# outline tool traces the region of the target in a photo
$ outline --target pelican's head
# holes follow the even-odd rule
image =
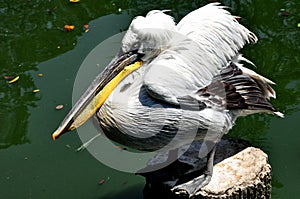
[[[122,45],[121,50],[124,52],[135,50],[139,53],[144,55],[142,58],[143,61],[146,61],[155,57],[163,50],[167,48],[173,36],[176,31],[176,25],[173,18],[165,13],[167,10],[160,11],[158,10],[154,10],[147,13],[146,17],[138,16],[132,21],[122,41]]]
[[[145,17],[137,16],[132,22],[129,27],[129,28],[122,41],[122,45],[120,51],[104,70],[96,78],[77,102],[62,122],[56,131],[51,135],[54,140],[64,133],[71,130],[75,129],[80,126],[98,111],[105,101],[119,83],[129,74],[142,66],[144,61],[149,61],[158,55],[163,49],[167,48],[169,42],[172,38],[173,33],[176,29],[176,28],[173,18],[167,15],[162,11],[155,10],[149,12]]]

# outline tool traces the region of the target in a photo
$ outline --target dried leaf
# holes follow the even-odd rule
[[[63,108],[63,105],[57,105],[56,108],[56,110],[59,110]]]
[[[125,147],[121,147],[123,146],[116,145],[115,147],[116,149],[127,150],[127,148]]]
[[[43,75],[44,74],[41,73],[37,74],[37,76],[42,77]]]
[[[39,89],[35,89],[34,91],[33,89],[33,93],[36,93],[40,91]]]
[[[75,29],[75,26],[74,25],[70,25],[66,24],[64,27],[65,30],[70,31]]]
[[[80,1],[81,0],[69,0],[69,2],[74,3],[76,3]]]
[[[100,185],[104,184],[106,182],[104,181],[106,180],[102,179],[97,183]]]
[[[9,83],[13,83],[19,80],[20,77],[18,76],[8,82]]]
[[[3,75],[5,76],[2,77],[6,80],[9,80],[14,78],[14,76]]]

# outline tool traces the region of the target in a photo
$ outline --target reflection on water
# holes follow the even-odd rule
[[[29,114],[28,107],[35,107],[35,101],[39,100],[38,94],[33,93],[34,88],[34,83],[30,75],[26,73],[26,69],[20,66],[16,68],[14,73],[8,73],[4,68],[0,68],[0,74],[11,75],[22,74],[17,82],[10,84],[9,85],[8,80],[3,79],[0,83],[1,90],[0,93],[0,119],[1,123],[0,132],[0,148],[6,148],[12,145],[21,144],[28,142],[30,142],[26,136],[28,124]]]
[[[0,188],[7,191],[4,196],[16,198],[38,198],[42,195],[52,195],[55,188],[57,198],[111,198],[120,197],[124,192],[125,197],[141,198],[141,191],[143,187],[141,178],[115,171],[100,164],[86,153],[75,153],[74,149],[80,145],[78,137],[72,135],[64,137],[58,142],[51,142],[50,135],[70,108],[72,87],[78,69],[84,58],[93,47],[106,38],[126,29],[132,17],[143,14],[152,9],[171,9],[170,14],[178,19],[194,9],[207,3],[205,0],[188,1],[184,0],[169,0],[163,1],[153,0],[105,1],[85,0],[72,4],[67,1],[53,0],[46,1],[32,0],[25,1],[3,0],[0,4],[0,138],[0,169],[4,176],[0,176]],[[224,4],[232,8],[232,12],[242,17],[241,22],[258,35],[260,41],[255,45],[246,47],[242,53],[258,66],[254,69],[277,83],[274,87],[277,92],[278,99],[272,101],[275,107],[286,114],[286,119],[281,120],[269,115],[255,115],[239,119],[229,136],[238,137],[248,140],[254,145],[268,151],[274,171],[273,183],[274,189],[273,198],[279,198],[288,194],[299,195],[289,182],[295,182],[294,178],[300,175],[290,176],[285,170],[300,166],[300,161],[288,155],[300,150],[296,145],[289,146],[289,143],[300,141],[300,136],[297,130],[300,126],[295,122],[300,105],[300,56],[300,29],[298,29],[300,4],[297,0],[291,1],[284,1],[224,0]],[[8,84],[4,76],[20,76],[19,80],[12,84]],[[74,31],[67,32],[63,29],[65,24],[75,24]],[[90,26],[90,32],[85,33],[82,26],[88,22]],[[57,104],[64,104],[65,108],[59,112],[54,109]],[[104,175],[106,180],[105,185],[97,186],[98,182]],[[121,194],[113,195],[115,188],[120,188]],[[44,73],[44,77],[38,77],[36,73]],[[33,89],[41,89],[41,92],[33,93]],[[285,125],[280,131],[277,126]],[[281,14],[282,8],[288,13]],[[24,165],[25,169],[19,168],[20,164]],[[26,157],[32,160],[24,162]],[[97,18],[114,13],[104,18]],[[286,129],[294,129],[286,132]]]
[[[69,50],[73,48],[78,36],[83,34],[83,25],[94,19],[107,14],[119,12],[118,8],[128,9],[129,4],[122,1],[114,1],[115,3],[108,1],[103,2],[85,1],[78,4],[72,4],[67,1],[41,1],[37,0],[19,1],[4,0],[1,4],[2,4],[0,12],[1,18],[0,34],[1,38],[0,49],[1,50],[0,59],[1,64],[8,66],[17,65],[21,63],[26,66],[33,63],[37,63],[51,58]],[[63,28],[65,24],[74,24],[75,28],[74,31],[66,33]],[[27,68],[28,71],[33,68]]]
[[[30,72],[39,70],[38,63],[61,54],[74,48],[77,42],[77,37],[83,34],[83,25],[88,23],[92,19],[110,13],[118,13],[120,7],[126,9],[130,5],[121,1],[115,1],[115,3],[108,1],[96,4],[91,1],[78,4],[72,4],[67,1],[40,1],[36,0],[24,1],[16,1],[6,0],[0,3],[1,7],[0,12],[1,19],[0,32],[0,72],[1,76],[0,83],[1,88],[0,93],[0,122],[7,125],[1,125],[0,130],[0,148],[5,148],[12,145],[30,142],[26,136],[29,116],[28,108],[34,106],[35,102],[40,98],[38,93],[32,93],[36,87]],[[2,76],[20,76],[20,80],[13,84],[9,84]],[[77,27],[71,32],[66,32],[63,28],[65,24],[73,24]]]

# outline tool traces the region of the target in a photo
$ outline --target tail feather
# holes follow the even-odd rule
[[[225,75],[222,71],[220,75],[225,84],[231,85],[234,89],[229,90],[225,88],[227,104],[227,109],[241,109],[247,111],[240,111],[245,115],[258,112],[267,112],[272,113],[280,117],[283,117],[283,114],[277,111],[276,110],[269,101],[270,97],[276,98],[276,93],[270,84],[276,84],[268,79],[247,68],[243,66],[237,62],[231,62],[227,68]],[[235,95],[231,94],[235,92]],[[234,95],[234,98],[230,97]],[[230,71],[232,71],[230,76]],[[238,104],[236,103],[238,100]]]
[[[241,66],[239,67],[243,72],[243,74],[247,75],[256,81],[261,88],[262,88],[265,95],[267,99],[270,99],[270,97],[275,98],[276,98],[276,93],[272,87],[268,84],[275,84],[274,82],[264,77],[249,69],[245,67]]]
[[[275,83],[252,70],[245,67],[241,64],[238,62],[243,61],[244,61],[254,66],[255,66],[252,62],[245,58],[240,54],[238,54],[232,61],[242,72],[245,75],[250,77],[255,80],[260,87],[263,91],[267,99],[274,98],[276,98],[276,93],[272,87],[269,85],[275,85]]]
[[[229,110],[237,110],[236,113],[240,116],[261,112],[265,112],[274,114],[282,118],[284,115],[276,110],[269,101],[270,97],[276,98],[276,94],[272,87],[268,84],[275,84],[272,81],[262,76],[251,70],[244,67],[239,63],[235,60],[230,62],[227,67],[223,69],[219,75],[215,76],[211,84],[206,87],[199,90],[198,93],[201,97],[210,96],[210,100],[207,100],[207,104],[217,100],[218,99],[221,105],[221,101],[226,104],[226,108]],[[224,100],[219,100],[221,98]]]

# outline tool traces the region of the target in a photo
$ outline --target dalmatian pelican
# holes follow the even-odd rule
[[[204,140],[211,145],[206,154],[208,160],[206,172],[196,178],[174,186],[172,190],[176,193],[184,191],[191,195],[208,183],[211,177],[216,143],[233,127],[235,122],[238,117],[256,113],[270,113],[283,118],[283,114],[275,110],[268,99],[277,97],[271,86],[273,82],[243,65],[246,62],[253,64],[238,52],[246,44],[253,44],[257,42],[256,35],[238,22],[235,16],[231,15],[225,8],[217,3],[211,3],[187,14],[177,25],[171,16],[167,15],[165,10],[152,10],[145,17],[139,16],[133,19],[122,41],[120,50],[115,57],[97,77],[67,115],[58,128],[51,136],[54,140],[64,133],[77,128],[91,117],[95,115],[107,138],[138,150],[153,151],[169,146],[165,150],[173,150],[188,143],[192,140]]]

